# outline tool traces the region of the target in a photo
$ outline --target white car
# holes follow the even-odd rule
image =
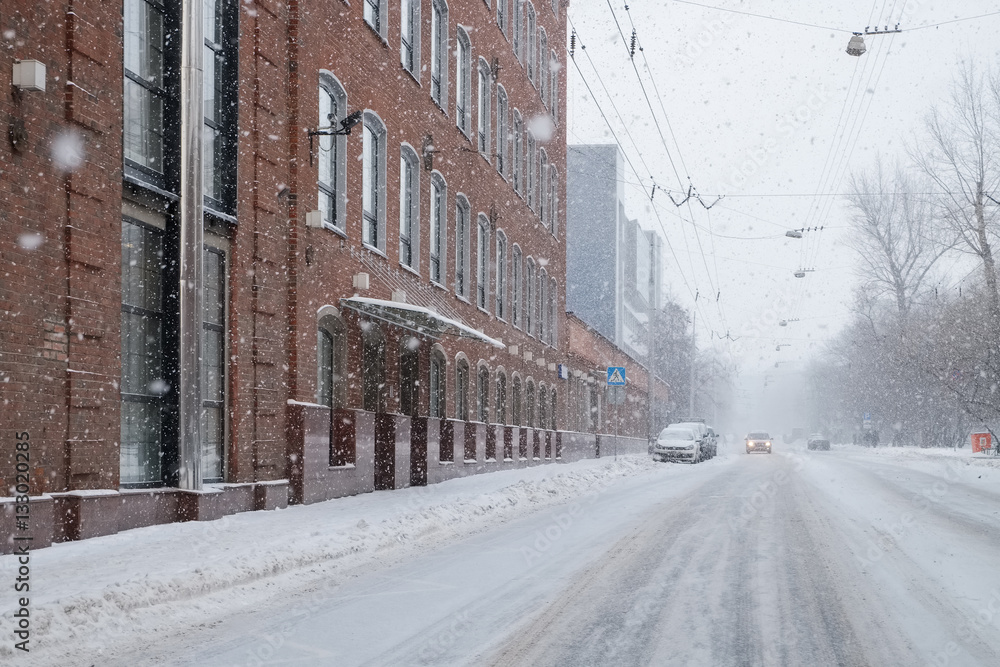
[[[701,455],[701,443],[696,432],[691,428],[682,426],[672,425],[662,430],[658,436],[653,446],[652,453],[654,460],[663,461],[673,460],[682,461],[687,461],[693,464],[699,462]]]
[[[766,452],[770,455],[772,442],[770,435],[766,432],[750,432],[746,438],[746,450],[748,454],[754,452]]]

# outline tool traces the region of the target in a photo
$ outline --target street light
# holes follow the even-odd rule
[[[846,52],[852,56],[859,57],[865,53],[867,49],[863,39],[863,35],[874,35],[891,34],[901,32],[898,22],[891,31],[887,25],[880,31],[876,25],[875,30],[871,30],[866,26],[864,33],[858,32],[854,32],[849,42]]]
[[[339,127],[336,125],[307,130],[310,143],[310,165],[312,165],[314,152],[313,145],[313,136],[338,136],[349,135],[353,127],[360,123],[363,117],[363,111],[359,110],[348,115],[339,122]],[[329,122],[333,123],[335,119],[334,114],[330,113],[328,117]]]

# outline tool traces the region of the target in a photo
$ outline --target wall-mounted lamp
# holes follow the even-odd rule
[[[313,137],[318,136],[345,136],[350,134],[353,127],[360,123],[363,117],[363,111],[358,110],[350,114],[341,120],[338,125],[334,125],[307,130],[310,143],[310,166],[312,166],[314,153],[313,142]],[[334,123],[335,119],[334,114],[329,114],[328,119],[330,123]]]
[[[422,157],[425,171],[432,171],[434,167],[433,162],[435,153],[439,152],[434,147],[432,134],[428,134],[423,138],[422,147]]]
[[[46,86],[46,67],[42,62],[35,60],[22,60],[13,64],[13,69],[12,84],[22,91],[36,91],[45,92]]]

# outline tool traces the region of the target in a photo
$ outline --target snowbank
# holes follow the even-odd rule
[[[662,467],[643,455],[514,470],[458,479],[430,486],[369,494],[270,512],[245,512],[212,522],[166,524],[83,541],[56,545],[31,555],[32,664],[71,664],[74,659],[115,643],[155,642],[157,636],[174,634],[194,617],[211,617],[215,606],[220,614],[237,606],[260,604],[280,589],[346,573],[356,566],[372,567],[413,550],[423,550],[445,541],[584,495],[599,491],[619,478],[644,474]],[[16,556],[0,556],[0,578],[12,582],[17,568]],[[13,593],[0,597],[0,614],[9,619],[16,602]],[[0,663],[14,656],[9,642],[0,646]]]

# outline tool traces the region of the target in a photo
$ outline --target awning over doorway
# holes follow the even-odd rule
[[[437,338],[447,335],[473,339],[501,349],[506,348],[503,343],[457,320],[443,316],[427,308],[407,303],[362,297],[341,298],[341,305],[362,314],[414,332],[421,335]]]

